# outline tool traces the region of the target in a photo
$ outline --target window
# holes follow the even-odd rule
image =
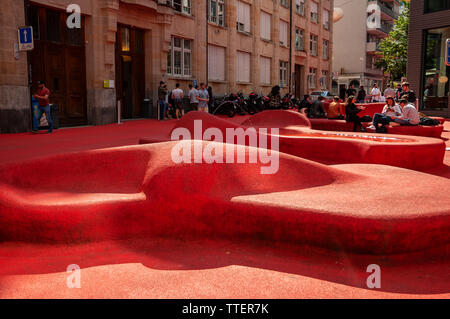
[[[318,36],[311,34],[310,37],[310,54],[313,56],[317,56],[318,54]]]
[[[295,40],[295,50],[300,51],[305,51],[305,31],[301,29],[297,28],[296,27]]]
[[[320,80],[320,84],[322,89],[325,90],[329,89],[328,88],[328,76],[329,72],[327,71],[322,71],[322,76]]]
[[[261,38],[267,40],[271,40],[271,24],[272,16],[269,14],[263,11],[261,11],[260,19],[261,25]]]
[[[214,80],[225,81],[225,56],[226,48],[212,45],[209,45],[208,64],[208,68],[209,74],[208,76],[210,80]]]
[[[168,74],[176,76],[192,76],[192,40],[188,40],[174,37],[173,36],[171,45],[169,49],[168,58]]]
[[[323,40],[322,47],[322,55],[323,59],[328,60],[329,58],[329,41],[325,40]]]
[[[280,31],[279,29],[280,35],[280,45],[285,46],[289,45],[288,44],[288,23],[282,20],[280,20]]]
[[[251,6],[248,4],[241,1],[237,1],[237,30],[240,31],[246,32],[250,32],[250,16]]]
[[[288,8],[289,8],[289,0],[280,0],[280,4],[285,7]]]
[[[317,69],[315,68],[310,68],[310,71],[308,77],[308,88],[310,89],[314,89],[316,88],[317,76]]]
[[[262,57],[260,59],[260,82],[263,84],[271,85],[271,60],[270,58]]]
[[[329,16],[329,11],[324,9],[323,12],[323,25],[324,29],[328,30],[330,29]]]
[[[311,21],[317,23],[318,21],[318,4],[316,2],[312,1],[311,0],[310,9],[310,15]]]
[[[426,13],[439,11],[446,10],[450,9],[450,0],[425,0],[425,11]]]
[[[225,25],[224,0],[208,0],[209,2],[210,13],[209,14],[209,21],[220,26],[224,26]]]
[[[423,100],[423,107],[427,109],[435,108],[433,109],[447,110],[448,108],[449,89],[450,67],[445,64],[446,40],[449,36],[450,32],[450,27],[427,30],[424,44],[425,48],[425,53],[423,65],[423,90],[422,94]]]
[[[238,51],[237,54],[236,72],[237,76],[237,82],[242,82],[249,83],[250,81],[250,71],[251,55],[250,53]]]
[[[296,5],[295,9],[296,13],[301,14],[299,15],[305,16],[305,1],[303,0],[296,0]]]
[[[175,11],[181,12],[186,14],[191,15],[192,13],[192,0],[168,0],[171,1],[171,4]]]
[[[279,77],[280,87],[287,87],[288,85],[288,62],[282,61],[280,61]]]

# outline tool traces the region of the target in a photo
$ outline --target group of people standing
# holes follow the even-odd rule
[[[398,102],[404,94],[408,94],[409,102],[414,103],[416,102],[416,97],[415,93],[411,90],[409,90],[409,83],[405,82],[401,84],[397,84],[396,89],[392,88],[389,83],[383,93],[379,88],[377,83],[375,83],[372,88],[369,95],[367,93],[364,86],[360,86],[358,92],[352,83],[347,90],[341,94],[340,98],[344,100],[351,96],[355,96],[358,104],[366,103],[367,97],[371,97],[371,101],[374,103],[386,101],[388,97],[392,97]]]
[[[169,107],[170,106],[169,101],[172,100],[172,105],[175,111],[176,119],[180,119],[185,113],[185,93],[180,87],[179,83],[176,84],[175,89],[169,92],[167,85],[164,81],[161,81],[158,90],[158,98],[160,109],[159,120],[171,119]],[[187,96],[189,98],[190,110],[209,113],[209,103],[212,95],[207,88],[205,83],[201,83],[200,88],[191,84],[189,86],[189,91]]]

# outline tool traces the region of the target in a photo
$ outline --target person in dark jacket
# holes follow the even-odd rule
[[[414,91],[410,89],[410,84],[407,82],[403,82],[402,85],[402,91],[401,95],[402,99],[405,95],[407,95],[407,99],[409,103],[413,103],[411,104],[416,105],[416,95]]]
[[[366,93],[365,88],[364,90],[364,86],[360,86],[358,93],[357,98],[358,103],[365,103]]]
[[[281,105],[281,100],[280,91],[281,89],[279,85],[273,87],[268,97],[270,98],[269,104],[271,109],[279,109]]]
[[[303,108],[305,112],[307,114],[309,114],[310,111],[312,106],[311,99],[309,95],[304,95],[304,99],[300,102],[299,108],[299,112],[302,112]]]
[[[366,130],[362,127],[361,118],[357,114],[366,108],[362,107],[358,108],[356,104],[356,99],[354,96],[350,96],[347,100],[345,107],[346,113],[346,122],[350,123],[351,122],[355,123],[354,124],[353,131],[357,132],[359,126],[360,131],[364,132]]]
[[[308,114],[308,117],[311,118],[325,118],[327,117],[325,112],[324,109],[324,102],[322,102],[326,99],[322,96],[321,96],[317,99],[319,100],[314,101],[313,106],[312,104],[311,110]]]

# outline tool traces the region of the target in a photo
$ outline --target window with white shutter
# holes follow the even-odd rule
[[[261,38],[267,40],[271,40],[271,24],[272,16],[269,14],[263,11],[261,11],[260,20],[261,25],[260,29],[261,33]]]
[[[250,32],[251,28],[250,29],[251,21],[250,15],[251,10],[251,6],[248,4],[241,1],[237,1],[237,7],[236,5],[237,11],[237,30],[240,31],[246,32]]]
[[[301,14],[299,15],[305,16],[305,0],[296,0],[296,4],[295,9],[296,13]]]
[[[250,53],[238,51],[237,54],[237,58],[236,69],[237,79],[236,77],[237,82],[242,82],[249,83],[250,81],[250,73],[251,55]]]
[[[212,45],[209,45],[208,48],[209,52],[208,59],[208,71],[209,75],[208,76],[210,80],[214,80],[225,81],[225,56],[226,48]]]
[[[288,44],[288,23],[282,20],[280,20],[280,45],[287,46]]]
[[[329,11],[324,9],[323,12],[323,25],[324,29],[328,30],[330,29],[329,18]]]
[[[271,84],[271,60],[270,58],[262,57],[261,55],[260,60],[260,82],[263,84]]]
[[[318,21],[318,4],[316,2],[312,1],[311,0],[310,7],[310,13],[311,21],[317,23]]]

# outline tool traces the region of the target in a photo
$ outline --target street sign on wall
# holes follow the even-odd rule
[[[26,26],[28,27],[23,27],[19,28],[18,32],[19,50],[20,51],[27,51],[32,50],[34,49],[33,28],[30,26]]]
[[[445,62],[447,66],[450,66],[450,38],[446,40],[446,57]]]

